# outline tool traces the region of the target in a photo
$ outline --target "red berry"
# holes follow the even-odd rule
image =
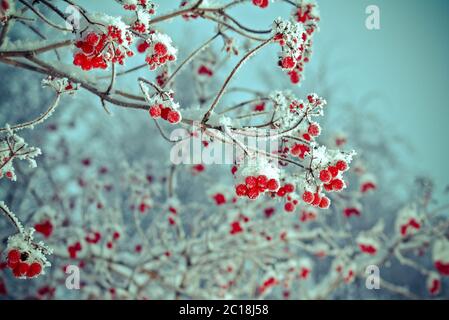
[[[289,202],[287,202],[284,207],[285,211],[289,212],[293,212],[295,209],[295,205],[293,203]]]
[[[248,198],[253,200],[257,198],[259,195],[259,191],[257,187],[252,187],[254,188],[250,188],[247,192],[247,194]]]
[[[324,184],[323,186],[326,191],[331,191],[333,190],[332,183],[327,183],[329,184]]]
[[[336,191],[341,191],[343,189],[344,185],[343,181],[339,179],[336,179],[331,182],[332,184],[332,189]]]
[[[22,276],[26,274],[28,272],[29,268],[29,264],[25,263],[26,262],[22,262],[18,264],[14,270],[15,272],[17,269],[17,274],[20,276]]]
[[[168,114],[167,119],[170,123],[175,124],[180,122],[181,118],[179,112],[175,111],[170,111]]]
[[[10,250],[8,254],[8,264],[12,264],[13,265],[17,264],[20,260],[20,256],[21,254],[19,250],[15,249],[11,250]]]
[[[306,191],[304,192],[302,197],[305,203],[311,204],[313,201],[314,197],[313,193],[309,191]]]
[[[321,171],[319,176],[321,181],[325,183],[328,183],[332,178],[332,177],[331,173],[327,170],[323,170]]]
[[[294,191],[295,189],[294,185],[289,183],[290,184],[286,184],[284,187],[284,189],[286,193],[290,193]]]
[[[295,66],[296,62],[295,61],[292,57],[288,56],[284,58],[283,58],[281,62],[282,68],[287,69],[291,69]]]
[[[338,160],[336,164],[336,168],[340,171],[346,171],[348,168],[348,166],[346,162],[342,160]]]
[[[264,175],[260,175],[257,179],[257,181],[258,185],[262,187],[266,187],[268,180],[268,178]]]
[[[167,53],[167,47],[162,43],[159,42],[154,45],[154,50],[157,55],[162,56],[166,55]]]
[[[246,176],[245,182],[248,188],[252,188],[256,186],[257,184],[257,179],[253,176],[248,176],[247,178]]]
[[[169,113],[171,112],[171,108],[169,107],[162,107],[161,110],[161,116],[164,120],[168,120]],[[161,106],[162,105],[158,106],[161,107]]]
[[[286,192],[284,187],[282,187],[278,189],[277,194],[280,198],[281,197],[285,196]]]
[[[311,204],[313,206],[318,206],[320,204],[321,198],[319,194],[317,193],[315,193],[314,196],[314,198]]]
[[[116,231],[116,232],[113,233],[113,238],[114,240],[118,240],[120,237],[120,233]]]
[[[332,177],[333,178],[337,176],[339,171],[338,171],[337,167],[333,166],[329,166],[328,169],[329,172],[331,173]]]
[[[157,118],[161,116],[161,108],[159,106],[155,105],[155,106],[150,107],[149,112],[151,117],[153,118]]]
[[[33,262],[29,267],[28,271],[27,272],[27,277],[31,278],[40,274],[42,270],[42,265],[37,262]]]
[[[96,33],[92,32],[90,33],[86,36],[86,41],[89,45],[93,46],[96,45],[99,39],[99,37]]]
[[[271,191],[275,191],[277,190],[279,186],[277,181],[274,179],[270,179],[267,183],[267,188]]]
[[[238,196],[242,196],[246,195],[248,190],[246,186],[247,185],[241,184],[240,184],[236,186],[236,195]]]
[[[310,135],[315,137],[319,135],[320,133],[320,128],[317,124],[313,123],[309,125],[308,132]]]
[[[137,50],[139,53],[143,53],[148,49],[149,45],[147,42],[143,42],[139,44],[138,43]]]
[[[325,209],[329,208],[330,204],[330,199],[325,196],[323,196],[320,201],[319,206],[320,208]]]

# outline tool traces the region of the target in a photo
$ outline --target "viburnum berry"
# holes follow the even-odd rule
[[[279,186],[278,182],[274,179],[270,179],[269,181],[268,179],[267,186],[268,190],[272,191],[276,191],[279,187]]]
[[[327,183],[331,181],[332,177],[331,173],[327,170],[323,170],[321,171],[320,172],[319,177],[322,182]]]
[[[160,106],[156,105],[152,106],[151,106],[149,110],[150,116],[153,118],[159,118],[161,115],[161,110]]]
[[[123,64],[125,58],[133,55],[133,54],[129,47],[133,40],[133,36],[129,29],[113,25],[108,25],[101,31],[92,31],[84,33],[84,37],[75,42],[75,46],[80,50],[74,54],[73,64],[87,71],[99,68],[103,69],[107,68],[108,63],[116,63]]]
[[[248,189],[247,194],[248,198],[253,200],[257,198],[259,195],[259,189],[257,187],[253,187],[253,188]]]
[[[41,223],[35,224],[34,229],[35,227],[36,232],[40,233],[46,238],[50,237],[53,231],[53,225],[50,220],[46,220]]]
[[[150,70],[154,70],[159,67],[168,63],[176,60],[176,56],[177,50],[172,46],[171,39],[167,35],[156,32],[150,34],[150,38],[146,40],[149,46],[142,46],[138,49],[145,50],[142,52],[146,52],[146,56],[145,60],[149,66]]]
[[[265,8],[268,7],[269,4],[269,0],[252,0],[252,3],[257,6],[261,8]]]
[[[257,177],[257,180],[258,186],[266,187],[268,180],[268,179],[265,175],[261,175]]]
[[[330,205],[330,199],[325,196],[323,196],[320,201],[319,206],[322,209],[328,209]]]
[[[247,178],[246,176],[245,182],[247,186],[247,187],[251,188],[256,186],[257,185],[257,181],[256,177],[252,176],[248,176]]]
[[[308,132],[311,136],[316,137],[320,135],[320,132],[321,130],[318,124],[314,123],[311,123],[308,128]]]
[[[148,42],[145,41],[140,43],[137,46],[137,51],[140,53],[144,53],[150,46]]]
[[[287,69],[293,69],[296,64],[296,62],[292,57],[288,56],[286,57],[285,57],[281,60],[281,64],[282,68]]]
[[[19,250],[13,249],[14,250],[10,250],[8,254],[8,265],[11,267],[16,265],[20,260],[20,258],[21,254]]]
[[[304,192],[302,197],[304,202],[308,204],[311,204],[313,202],[314,198],[314,197],[313,193],[309,191],[306,191]]]
[[[293,212],[295,210],[295,206],[292,202],[288,202],[286,203],[285,203],[284,207],[285,211],[289,212]]]
[[[157,55],[162,56],[166,55],[167,53],[167,48],[163,43],[159,42],[158,42],[154,44],[154,50]]]
[[[168,122],[172,124],[176,124],[180,122],[181,120],[181,116],[179,112],[174,110],[170,110],[167,116],[167,118]]]
[[[285,185],[284,188],[285,192],[288,193],[292,193],[295,189],[294,185],[289,183]]]
[[[236,192],[237,196],[243,196],[247,195],[248,190],[246,186],[247,185],[241,184],[240,184],[236,186]]]
[[[344,185],[343,181],[339,179],[335,179],[331,182],[332,186],[332,189],[336,191],[341,191],[343,189]]]
[[[29,267],[27,273],[27,277],[31,278],[36,276],[40,274],[42,270],[42,268],[41,264],[37,263],[38,262],[33,262]]]
[[[317,193],[315,193],[314,196],[314,198],[311,204],[313,206],[319,206],[320,202],[321,202],[321,198],[319,194]]]
[[[339,160],[339,162],[338,160],[335,166],[336,166],[336,168],[340,171],[345,171],[349,168],[348,167],[347,163],[343,160]]]
[[[333,179],[334,178],[338,175],[338,171],[339,172],[337,167],[335,166],[329,166],[327,170],[331,173]]]

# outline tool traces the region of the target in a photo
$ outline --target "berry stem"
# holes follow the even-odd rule
[[[244,62],[248,60],[251,56],[271,42],[272,38],[270,38],[248,52],[237,64],[226,79],[223,85],[215,98],[215,99],[204,116],[201,122],[204,124],[208,121],[214,109],[217,105],[224,93],[226,89],[226,88],[233,77],[237,72]]]

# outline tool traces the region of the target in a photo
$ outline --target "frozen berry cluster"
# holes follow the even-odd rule
[[[43,267],[42,262],[35,259],[31,256],[29,252],[18,249],[20,248],[10,249],[7,255],[7,263],[8,267],[12,270],[14,276],[18,278],[33,278],[38,276],[42,273]]]
[[[154,104],[149,108],[149,112],[150,116],[154,119],[162,118],[162,119],[167,121],[171,124],[175,124],[179,123],[182,119],[181,114],[177,109],[174,104],[168,103],[170,104],[159,103],[158,104]]]
[[[281,51],[279,57],[279,66],[283,69],[288,71],[294,69],[297,63],[301,58],[304,48],[303,44],[307,36],[304,29],[302,24],[288,21],[284,21],[280,19],[276,19],[274,23],[274,30],[275,32],[273,40],[278,43],[281,47]]]
[[[118,2],[122,4],[124,9],[126,10],[135,11],[142,10],[150,14],[154,14],[156,9],[156,5],[151,1],[147,0],[118,0]]]
[[[170,38],[166,35],[159,33],[155,32],[151,33],[150,37],[144,41],[137,45],[137,49],[139,53],[145,53],[146,55],[145,61],[150,66],[150,70],[154,70],[161,66],[165,65],[166,63],[175,61],[176,59],[177,50],[173,46]]]
[[[236,192],[237,196],[242,197],[246,197],[253,200],[258,198],[262,194],[266,192],[276,192],[279,188],[279,181],[273,178],[269,178],[265,175],[260,175],[256,176],[247,176],[244,181],[244,183],[238,184],[236,187]]]
[[[106,32],[97,32],[91,31],[86,33],[74,45],[80,50],[75,53],[73,63],[86,71],[94,69],[105,69],[108,67],[108,63],[116,63],[123,64],[125,58],[133,55],[133,52],[129,49],[129,45],[132,43],[133,39],[131,32],[125,28],[112,25],[109,25]]]

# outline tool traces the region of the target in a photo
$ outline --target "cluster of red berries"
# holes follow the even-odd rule
[[[298,9],[294,12],[295,20],[301,23],[306,24],[309,22],[313,22],[316,23],[321,19],[317,16],[314,16],[312,11],[314,6],[314,4],[308,3],[297,8]]]
[[[330,199],[327,197],[323,195],[318,192],[312,193],[311,191],[305,190],[302,196],[303,201],[308,204],[314,207],[318,207],[322,209],[328,209],[330,205]]]
[[[137,20],[131,25],[131,29],[139,33],[143,34],[147,32],[147,25],[144,24],[144,23]]]
[[[85,241],[90,244],[97,244],[101,239],[101,233],[97,231],[96,232],[92,232],[85,236]]]
[[[5,174],[5,177],[9,179],[13,179],[13,173],[11,171],[7,171]],[[2,171],[1,170],[0,173],[0,179],[3,175]]]
[[[230,234],[233,235],[243,232],[243,229],[240,223],[240,221],[234,221],[231,223],[231,227]]]
[[[442,261],[438,260],[434,263],[435,268],[437,269],[439,273],[445,276],[449,276],[449,263],[446,263]]]
[[[371,190],[375,190],[376,189],[376,185],[372,182],[366,182],[362,184],[361,183],[360,190],[363,193],[365,193]]]
[[[163,70],[157,74],[156,79],[157,84],[161,87],[164,87],[166,83],[166,82],[169,78],[168,72],[167,68],[163,68]]]
[[[68,250],[70,258],[72,259],[76,259],[77,257],[78,252],[82,250],[82,247],[80,242],[76,242],[75,244],[68,246]]]
[[[310,152],[310,148],[308,145],[300,143],[295,143],[290,150],[290,152],[292,156],[296,156],[301,159],[304,159],[306,154],[309,152]]]
[[[328,168],[320,171],[319,177],[323,184],[324,189],[329,192],[336,191],[341,191],[345,185],[342,179],[336,178],[339,174],[341,172],[348,170],[348,164],[343,160],[338,160],[335,165],[328,166]]]
[[[226,197],[221,193],[217,193],[212,196],[212,197],[214,200],[217,206],[218,206],[222,205],[226,203]]]
[[[114,245],[114,243],[120,239],[120,233],[117,231],[115,231],[112,236],[112,240],[107,242],[106,245],[106,246],[108,249],[112,249]]]
[[[81,50],[74,55],[73,64],[80,67],[84,70],[99,69],[106,69],[109,62],[122,64],[126,56],[131,57],[134,53],[126,48],[125,44],[130,45],[132,41],[132,37],[130,33],[126,32],[124,36],[120,29],[114,26],[108,26],[108,33],[101,33],[89,32],[83,39],[76,42],[75,46]]]
[[[33,278],[41,274],[42,270],[42,264],[37,261],[28,261],[30,257],[30,253],[23,251],[18,250],[20,249],[13,249],[8,252],[7,261],[7,265],[12,271],[14,276],[18,278],[26,277],[27,278]]]
[[[236,220],[232,221],[230,225],[231,229],[229,233],[232,235],[234,235],[243,232],[244,230],[241,223],[247,223],[250,221],[249,217],[243,214],[239,214]]]
[[[408,222],[400,226],[400,232],[402,236],[406,236],[408,235],[409,229],[413,229],[418,230],[421,228],[421,224],[415,219],[414,218],[410,218]]]
[[[34,229],[35,227],[36,232],[40,233],[46,238],[50,237],[53,232],[53,225],[50,220],[46,220],[42,222],[35,224]]]
[[[359,248],[361,251],[362,252],[371,255],[375,255],[377,251],[377,248],[372,245],[366,244],[358,244]]]
[[[211,69],[204,65],[201,65],[198,69],[198,71],[197,71],[199,75],[203,75],[208,77],[212,77],[213,75],[213,71]]]
[[[185,13],[182,15],[183,19],[187,20],[191,19],[195,19],[199,17],[199,15],[195,13],[193,13],[187,12],[189,13]],[[180,4],[180,8],[182,8],[188,6],[190,4],[191,0],[182,0]]]
[[[146,52],[149,48],[152,48],[148,54],[147,52],[147,56],[145,60],[150,67],[150,70],[154,70],[159,67],[167,63],[167,62],[176,60],[176,57],[172,54],[170,54],[168,49],[166,45],[162,42],[158,42],[151,44],[146,41],[139,44],[137,48],[138,52],[142,53]]]
[[[154,14],[155,12],[155,4],[147,0],[137,0],[135,2],[137,3],[133,4],[124,4],[123,7],[126,10],[135,11],[139,8],[146,10],[149,14]]]
[[[176,124],[180,122],[181,120],[181,116],[180,112],[168,106],[163,107],[165,106],[162,104],[157,104],[159,105],[154,105],[150,107],[149,111],[150,115],[153,119],[161,118],[167,121],[172,124]]]
[[[441,280],[437,278],[432,278],[428,286],[429,293],[432,295],[436,295],[440,292],[441,288]]]
[[[361,215],[361,211],[357,208],[353,207],[346,207],[348,208],[344,208],[343,213],[345,217],[349,218],[354,215],[355,216],[359,216]]]
[[[269,0],[252,0],[252,3],[257,6],[261,8],[267,8],[269,4]]]
[[[236,187],[236,192],[237,196],[241,197],[245,196],[253,200],[258,198],[260,194],[264,193],[266,191],[272,192],[276,192],[279,188],[279,182],[275,179],[270,179],[264,175],[257,176],[249,176],[245,178],[245,183],[239,184]]]

